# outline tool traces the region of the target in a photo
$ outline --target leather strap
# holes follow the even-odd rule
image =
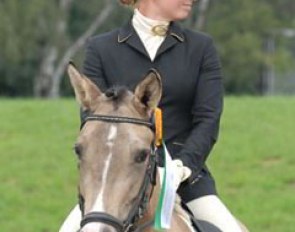
[[[124,226],[122,222],[116,218],[109,214],[97,212],[91,212],[87,214],[86,214],[82,220],[80,224],[81,228],[83,228],[86,224],[94,222],[97,222],[109,225],[115,228],[117,232],[118,231],[124,231]]]

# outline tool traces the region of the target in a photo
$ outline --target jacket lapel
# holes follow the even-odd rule
[[[131,21],[129,21],[129,22],[126,26],[122,27],[119,31],[118,38],[118,42],[121,43],[125,43],[139,52],[149,58],[149,56],[142,42],[131,24]]]
[[[167,51],[169,49],[173,47],[177,44],[181,42],[184,42],[184,36],[182,30],[180,26],[174,22],[172,22],[167,33],[167,35],[164,41],[158,50],[157,53],[156,57]]]

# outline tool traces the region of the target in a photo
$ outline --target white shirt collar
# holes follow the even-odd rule
[[[152,33],[152,28],[159,25],[168,27],[169,23],[169,21],[164,21],[151,19],[145,16],[137,9],[136,10],[135,8],[134,13],[132,20],[133,26],[138,30],[145,33],[152,35],[154,35],[153,31]]]

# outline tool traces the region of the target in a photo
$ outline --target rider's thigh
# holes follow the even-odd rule
[[[213,224],[214,225],[224,232],[242,232],[242,231],[238,224],[236,220],[227,208],[222,202],[216,195],[207,195],[191,201],[187,203],[187,205],[194,215],[196,219],[201,220],[203,220]]]

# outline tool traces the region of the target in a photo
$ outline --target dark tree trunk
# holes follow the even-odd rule
[[[107,0],[105,6],[102,10],[102,13],[98,15],[85,32],[64,52],[64,54],[59,60],[56,66],[52,76],[52,84],[49,93],[48,97],[52,98],[56,98],[60,96],[60,90],[61,80],[62,78],[67,65],[70,60],[83,46],[88,38],[101,26],[102,26],[111,14],[115,7],[114,1],[110,0]]]
[[[34,80],[34,93],[35,97],[40,97],[45,98],[50,96],[52,86],[53,82],[53,76],[55,72],[57,62],[60,55],[60,52],[65,44],[66,39],[67,21],[68,16],[73,0],[60,0],[58,8],[59,10],[58,16],[56,20],[54,35],[52,39],[47,41],[49,41],[43,52],[39,71]]]

